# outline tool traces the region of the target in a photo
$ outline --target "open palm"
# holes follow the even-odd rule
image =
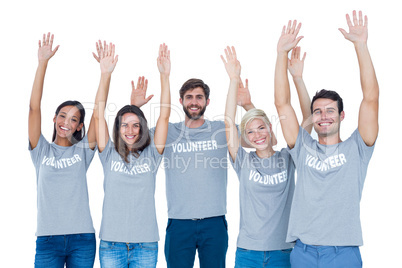
[[[345,31],[345,30],[341,28],[339,29],[345,38],[355,44],[358,43],[366,43],[368,38],[368,31],[367,27],[368,23],[368,19],[367,16],[364,16],[364,22],[363,20],[363,16],[362,11],[359,11],[359,18],[357,18],[357,15],[355,9],[353,12],[353,24],[348,13],[346,16],[346,18],[349,29],[349,33]]]
[[[59,47],[58,45],[53,51],[52,48],[54,36],[53,33],[51,36],[49,32],[47,35],[43,34],[43,38],[42,43],[39,39],[39,43],[38,56],[39,61],[48,61],[57,51]]]

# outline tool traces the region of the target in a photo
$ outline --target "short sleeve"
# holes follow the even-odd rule
[[[150,134],[151,143],[150,144],[146,149],[148,149],[152,158],[154,159],[155,167],[153,170],[154,173],[156,173],[163,157],[163,152],[161,155],[158,151],[154,142],[154,131],[153,133],[150,129],[149,135]],[[151,129],[155,130],[154,128]],[[165,153],[165,150],[164,151]]]
[[[88,138],[86,135],[80,142],[75,145],[77,149],[77,147],[83,150],[85,156],[85,160],[86,168],[88,169],[90,164],[92,161],[94,156],[97,149],[97,147],[96,145],[94,149],[91,149],[89,146]]]
[[[98,149],[98,155],[100,160],[103,166],[105,163],[109,162],[111,157],[112,151],[113,150],[115,150],[114,145],[114,144],[109,136],[108,142],[102,152],[101,153]]]
[[[375,144],[371,146],[366,145],[357,128],[353,133],[351,137],[354,140],[358,147],[360,159],[364,162],[362,163],[368,164],[372,156],[374,150]]]
[[[292,148],[287,147],[287,149],[290,154],[295,162],[299,162],[298,161],[301,155],[300,153],[303,149],[307,151],[316,151],[317,145],[316,147],[316,142],[306,130],[300,126],[299,127],[299,131],[296,142],[294,148],[290,149]]]
[[[43,135],[41,134],[38,141],[37,145],[33,150],[31,147],[29,140],[28,141],[28,149],[30,152],[31,158],[34,165],[36,167],[39,165],[40,159],[43,152],[49,145],[49,142],[45,139]]]
[[[242,167],[242,165],[245,159],[245,157],[247,153],[242,146],[239,146],[236,157],[234,162],[233,163],[232,157],[229,156],[230,161],[233,167],[237,174],[240,174]]]

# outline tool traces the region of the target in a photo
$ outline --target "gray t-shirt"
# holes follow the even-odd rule
[[[298,177],[291,210],[287,241],[290,242],[299,239],[305,244],[331,246],[359,246],[363,245],[360,217],[360,202],[368,165],[375,146],[368,147],[364,142],[357,129],[346,141],[333,145],[321,145],[308,134],[304,129],[300,127],[295,147],[290,152],[295,163]]]
[[[241,146],[236,155],[235,163],[231,162],[239,178],[240,190],[240,229],[237,244],[238,247],[258,251],[265,251],[278,250],[292,248],[294,244],[285,242],[293,194],[295,186],[295,166],[290,155],[286,148],[276,152],[269,158],[259,158],[255,152],[247,153]]]
[[[102,240],[114,242],[134,243],[147,242],[157,242],[159,238],[154,197],[155,191],[156,173],[162,158],[156,148],[152,139],[151,144],[143,150],[137,158],[132,155],[128,155],[129,163],[125,162],[117,152],[110,138],[104,150],[99,155],[104,171],[104,197],[101,227],[99,236]]]
[[[225,125],[223,121],[211,121],[205,120],[204,124],[198,128],[189,128],[185,126],[184,122],[176,123],[169,123],[168,135],[164,155],[163,168],[164,166],[166,177],[166,190],[168,209],[168,218],[181,219],[204,218],[218,216],[226,214],[227,166],[228,168],[227,149],[225,130]]]
[[[29,146],[31,157],[36,170],[37,184],[37,205],[38,211],[36,236],[74,234],[81,233],[95,233],[90,213],[86,175],[87,170],[93,158],[95,150],[91,150],[88,146],[87,136],[77,144],[67,147],[57,145],[49,142],[41,135],[38,142],[37,146],[33,149]]]

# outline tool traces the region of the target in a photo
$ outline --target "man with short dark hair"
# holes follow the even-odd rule
[[[164,154],[164,166],[166,178],[166,192],[168,208],[168,221],[165,242],[165,256],[168,268],[182,268],[193,267],[197,249],[201,268],[221,268],[225,267],[226,254],[228,246],[228,236],[226,219],[227,171],[228,165],[225,126],[224,121],[210,121],[204,118],[204,113],[210,101],[209,97],[210,89],[201,79],[190,79],[183,84],[180,90],[180,102],[185,113],[185,120],[178,123],[169,123],[168,137],[166,143]],[[247,88],[241,87],[239,91],[238,101],[244,109],[248,110],[254,108]],[[142,105],[149,101],[144,92],[136,97],[132,97],[132,105]]]
[[[355,11],[353,11],[353,24],[348,14],[346,17],[349,28],[349,33],[342,29],[339,29],[346,39],[354,44],[359,64],[361,84],[363,95],[359,113],[358,127],[347,140],[342,141],[340,137],[340,125],[345,116],[342,100],[336,92],[330,91],[320,91],[312,100],[312,121],[314,128],[318,135],[318,141],[314,140],[304,129],[299,127],[295,113],[291,105],[289,85],[287,74],[288,52],[295,47],[302,37],[297,37],[301,24],[296,27],[297,21],[289,22],[288,27],[284,27],[277,48],[277,59],[275,73],[275,104],[281,120],[281,125],[283,133],[295,163],[298,177],[290,215],[287,242],[297,242],[290,258],[292,267],[300,268],[309,267],[362,267],[359,249],[363,242],[360,220],[360,201],[368,164],[373,152],[378,133],[378,122],[379,88],[374,69],[367,46],[367,15],[364,19],[360,11],[358,19]]]

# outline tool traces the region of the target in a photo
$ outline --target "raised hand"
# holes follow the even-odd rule
[[[97,51],[98,53],[98,57],[93,53],[94,56],[96,60],[100,63],[101,73],[112,73],[116,65],[118,60],[118,56],[116,55],[115,57],[115,45],[111,43],[110,42],[107,46],[106,41],[104,41],[104,45],[102,47],[102,42],[99,40],[96,44]]]
[[[50,35],[50,31],[47,35],[47,37],[44,33],[43,36],[42,44],[40,40],[39,41],[38,58],[39,62],[47,62],[57,51],[59,47],[59,44],[53,51],[52,48],[54,36],[54,34]]]
[[[355,44],[362,43],[366,43],[368,38],[368,30],[367,28],[368,24],[368,20],[367,16],[364,16],[364,23],[363,20],[363,16],[362,11],[359,11],[359,19],[357,19],[356,11],[354,9],[353,14],[353,24],[351,21],[349,14],[346,14],[346,18],[349,29],[349,33],[344,30],[345,29],[339,28],[339,29],[345,38]]]
[[[221,54],[221,58],[225,66],[225,68],[230,78],[240,78],[241,68],[240,62],[237,59],[237,57],[235,49],[232,45],[231,49],[228,45],[227,48],[225,50],[226,60]]]
[[[157,59],[157,63],[158,69],[161,75],[170,75],[171,66],[170,57],[170,50],[168,50],[168,46],[163,43],[163,44],[160,45],[159,50],[159,55]]]
[[[146,93],[148,84],[148,80],[144,78],[144,76],[138,78],[137,87],[135,87],[134,82],[134,81],[131,82],[132,86],[131,100],[131,104],[140,107],[149,102],[149,100],[155,95],[151,95],[147,97],[146,98]]]
[[[301,23],[300,22],[297,26],[297,22],[295,19],[293,22],[293,26],[291,21],[289,19],[288,25],[283,27],[281,35],[277,45],[277,51],[278,53],[283,52],[287,53],[297,45],[299,41],[304,37],[302,36],[297,36],[299,32],[301,27]]]
[[[292,50],[291,57],[288,61],[288,69],[291,74],[293,78],[302,77],[304,65],[304,61],[306,56],[306,51],[303,55],[303,57],[304,58],[300,59],[300,54],[301,50],[300,47],[296,47]]]
[[[238,91],[237,96],[237,105],[242,106],[247,105],[252,103],[251,101],[251,97],[248,86],[248,79],[245,80],[245,84],[246,84],[244,87],[242,80],[240,79]]]

